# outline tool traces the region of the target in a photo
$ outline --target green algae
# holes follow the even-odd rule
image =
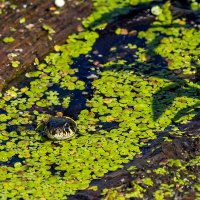
[[[62,199],[78,190],[87,188],[92,179],[100,178],[106,173],[123,167],[123,164],[128,162],[141,152],[141,147],[145,146],[147,142],[156,138],[156,133],[163,130],[173,122],[186,123],[197,113],[191,113],[182,117],[181,112],[190,106],[193,111],[199,102],[199,84],[192,81],[189,76],[195,73],[196,67],[191,63],[198,62],[199,29],[183,26],[186,22],[182,20],[173,21],[169,11],[169,1],[161,8],[162,12],[157,16],[157,20],[147,31],[138,33],[138,37],[146,40],[146,48],[137,47],[133,40],[128,47],[134,49],[138,58],[131,63],[121,59],[111,62],[104,63],[103,70],[99,73],[100,77],[92,82],[94,92],[92,98],[86,102],[87,108],[80,111],[77,122],[79,133],[72,140],[56,142],[50,141],[36,130],[29,130],[28,126],[33,125],[37,126],[47,120],[56,106],[60,106],[63,110],[68,108],[73,101],[66,93],[63,97],[63,91],[85,90],[85,82],[77,78],[78,69],[70,67],[74,64],[74,59],[89,53],[99,36],[98,32],[86,30],[78,34],[73,34],[67,39],[67,43],[55,48],[56,52],[50,53],[43,61],[35,60],[37,70],[26,74],[26,77],[31,80],[29,85],[21,88],[13,87],[1,95],[0,108],[3,112],[0,116],[1,126],[0,140],[1,144],[0,161],[5,164],[0,166],[2,184],[0,186],[1,191],[0,198],[14,198],[35,199],[39,198],[52,199]],[[87,19],[83,23],[85,27],[100,28],[105,27],[115,16],[126,13],[132,9],[129,5],[137,5],[143,1],[94,1],[94,13]],[[153,186],[153,180],[145,178],[139,183],[133,181],[134,192],[128,191],[126,198],[135,197],[142,197],[147,188]],[[171,196],[172,186],[161,185],[160,190],[156,191],[154,196]],[[168,71],[159,65],[149,62],[156,54],[167,61]],[[114,121],[118,125],[108,130],[100,127],[101,122],[111,125]],[[6,161],[12,161],[16,155],[23,161],[15,161],[10,165],[6,165]],[[167,172],[158,168],[154,173],[163,174]],[[200,185],[196,184],[194,189],[198,191]],[[153,72],[145,76],[145,72],[149,70]],[[178,28],[172,25],[176,23],[180,24]],[[174,70],[182,70],[178,75]],[[160,112],[154,120],[155,112]],[[119,8],[121,12],[112,12]],[[117,192],[113,192],[112,196],[117,196]],[[161,69],[158,74],[154,69]],[[54,86],[63,90],[55,90]],[[11,132],[12,126],[17,126]],[[173,41],[173,46],[168,45]],[[198,162],[194,159],[191,163]],[[186,49],[190,49],[190,55]],[[176,116],[178,112],[180,117]]]

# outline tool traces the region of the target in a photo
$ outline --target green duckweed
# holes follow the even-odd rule
[[[76,120],[78,127],[78,134],[69,141],[51,141],[34,128],[48,120],[56,108],[66,111],[73,100],[69,93],[84,91],[88,85],[77,76],[80,69],[76,68],[74,60],[90,53],[99,37],[99,32],[94,31],[98,28],[105,28],[107,23],[113,20],[116,16],[126,13],[131,10],[133,6],[145,1],[117,1],[93,0],[94,12],[83,23],[86,30],[80,33],[69,36],[65,44],[55,48],[55,52],[50,53],[43,61],[35,60],[37,70],[26,73],[26,77],[30,80],[29,84],[18,88],[14,86],[2,93],[0,104],[0,139],[1,147],[0,156],[1,188],[0,198],[5,199],[63,199],[79,190],[87,188],[92,180],[100,178],[110,171],[114,171],[118,169],[141,153],[141,148],[146,146],[148,142],[157,138],[156,134],[175,122],[180,123],[186,123],[196,115],[195,110],[199,102],[199,82],[193,82],[192,76],[197,70],[193,63],[199,63],[198,57],[199,33],[198,28],[184,27],[186,21],[182,19],[172,20],[169,9],[169,1],[164,5],[155,22],[145,31],[138,31],[138,39],[145,39],[145,48],[132,41],[127,47],[135,51],[136,58],[129,62],[123,59],[111,62],[107,61],[102,64],[102,68],[98,73],[98,79],[91,82],[93,93],[91,98],[86,101],[86,108],[81,109]],[[133,182],[134,191],[128,191],[126,198],[136,197],[143,198],[143,194],[148,188],[154,185],[153,180],[144,177],[140,183]],[[154,196],[171,197],[173,186],[161,184],[160,190],[154,192]],[[152,62],[157,55],[164,60],[165,66]],[[168,172],[157,169],[154,173],[163,174]],[[50,35],[53,33],[51,29],[43,27]],[[194,190],[199,192],[199,185],[195,184]],[[113,191],[111,196],[117,196],[117,192]],[[108,124],[109,130],[103,127]],[[190,107],[189,113],[184,112]],[[178,179],[181,184],[186,184]],[[118,47],[112,47],[117,51]],[[190,54],[186,50],[190,48]],[[196,163],[196,159],[190,162]],[[178,27],[174,26],[178,23]]]

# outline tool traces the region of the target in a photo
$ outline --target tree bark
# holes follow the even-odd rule
[[[57,8],[52,0],[47,0],[43,1],[37,0],[30,0],[26,1],[22,0],[20,1],[16,1],[17,6],[15,10],[11,9],[10,6],[5,5],[5,8],[0,16],[0,91],[10,82],[24,72],[29,70],[33,64],[36,57],[39,59],[43,58],[48,52],[52,50],[54,45],[64,43],[67,38],[67,36],[75,32],[80,31],[81,27],[81,19],[87,16],[91,13],[92,4],[90,0],[67,0],[65,4],[62,8]],[[55,31],[52,35],[46,30],[44,29],[44,25],[46,25]],[[11,37],[15,40],[11,43],[7,43],[3,40],[7,37]],[[18,67],[12,67],[13,61],[18,61],[19,65]],[[4,7],[3,3],[0,3],[0,7]],[[21,21],[25,17],[25,22]],[[60,12],[57,14],[54,12]]]

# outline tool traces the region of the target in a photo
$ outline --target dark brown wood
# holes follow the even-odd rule
[[[16,1],[17,8],[13,10],[9,7],[5,9],[2,15],[0,15],[0,91],[10,82],[16,78],[20,74],[30,69],[36,57],[40,59],[44,57],[52,49],[55,44],[61,44],[65,42],[68,35],[69,35],[80,30],[81,26],[81,19],[89,15],[91,11],[92,5],[91,0],[66,0],[65,6],[61,8],[55,8],[53,0],[47,0],[43,1],[39,0],[30,0],[26,1],[20,0],[22,1]],[[51,35],[52,39],[53,40],[49,40],[48,35],[48,31],[44,30],[43,27],[44,23],[55,30],[55,33]],[[6,37],[14,37],[14,42],[10,43],[4,43],[3,40]],[[13,68],[11,64],[12,59],[20,62],[19,67]],[[10,57],[11,53],[17,54],[17,57],[14,58]],[[26,19],[25,23],[20,23],[21,17]],[[60,12],[59,14],[55,14],[55,10]]]

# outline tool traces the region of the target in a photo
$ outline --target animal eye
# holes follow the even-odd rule
[[[66,124],[65,122],[64,127],[69,128],[69,124],[67,122]]]

